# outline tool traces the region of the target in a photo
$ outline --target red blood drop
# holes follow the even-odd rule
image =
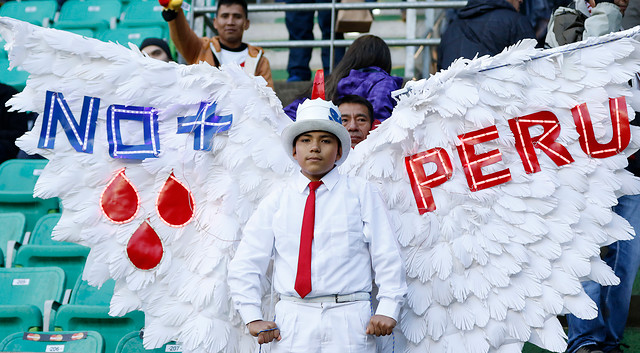
[[[133,220],[139,209],[139,199],[137,191],[130,181],[125,175],[125,169],[121,169],[118,173],[107,185],[102,194],[100,200],[100,205],[103,212],[112,222],[120,224],[129,222]]]
[[[195,214],[194,209],[195,202],[191,193],[181,182],[177,180],[173,172],[167,180],[164,185],[158,196],[157,203],[157,211],[161,219],[170,226],[175,227],[182,227],[190,222]]]
[[[134,266],[143,270],[150,270],[156,267],[162,259],[164,251],[162,243],[158,235],[148,222],[146,219],[134,233],[129,240],[127,246],[127,255]]]

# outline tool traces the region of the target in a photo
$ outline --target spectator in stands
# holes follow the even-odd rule
[[[472,59],[476,56],[493,55],[500,53],[503,49],[525,38],[535,38],[535,33],[527,18],[519,13],[521,0],[469,0],[466,6],[460,10],[442,35],[441,42],[438,48],[438,70],[448,68],[453,61],[461,57]]]
[[[273,87],[272,76],[269,61],[263,54],[262,48],[253,46],[242,42],[243,32],[249,28],[250,23],[248,16],[247,4],[245,0],[220,0],[217,4],[217,12],[214,21],[214,27],[220,35],[211,38],[200,37],[190,28],[181,6],[183,0],[159,0],[160,4],[166,8],[162,13],[163,18],[169,23],[170,35],[178,51],[189,65],[203,61],[217,67],[223,64],[238,64],[243,67],[244,71],[251,75],[262,76],[267,82],[268,86]]]
[[[166,62],[175,61],[170,50],[169,46],[165,40],[158,38],[145,38],[140,46],[140,50],[148,55],[149,57]]]
[[[346,127],[351,139],[351,147],[353,148],[359,143],[366,139],[373,127],[373,106],[363,97],[356,95],[346,95],[334,101],[334,103],[338,108],[341,114],[342,124]]]
[[[0,83],[0,163],[17,157],[19,150],[15,143],[16,139],[28,131],[29,114],[24,113],[10,112],[8,107],[6,107],[6,103],[13,95],[18,93],[17,90],[10,86]]]
[[[598,307],[598,316],[592,320],[583,320],[571,315],[567,315],[568,329],[568,353],[623,353],[621,344],[628,316],[633,284],[640,264],[640,205],[640,195],[625,195],[618,199],[618,204],[612,208],[618,214],[626,219],[635,230],[636,236],[631,240],[616,242],[608,246],[603,260],[609,265],[620,280],[620,284],[615,286],[601,287],[598,283],[591,281],[583,282],[584,290]],[[555,11],[550,21],[546,44],[552,46],[562,45],[591,37],[603,35],[621,29],[622,17],[629,2],[628,0],[596,1],[575,0],[571,7],[561,7]],[[627,169],[640,177],[640,152],[630,157]],[[637,123],[640,116],[636,112],[636,119],[632,123]]]
[[[313,30],[314,24],[314,11],[287,11],[285,15],[286,26],[289,33],[289,40],[314,40]],[[311,71],[309,65],[312,54],[312,48],[290,48],[287,67],[288,76],[288,81],[309,81],[311,78]],[[335,30],[331,26],[331,10],[325,10],[323,11],[318,11],[318,23],[322,33],[322,39],[327,40],[331,38],[331,32]],[[321,54],[324,72],[330,74],[330,47],[322,47]],[[315,3],[331,3],[331,0],[278,0],[284,1],[288,4]],[[345,48],[341,47],[334,47],[334,65],[338,65],[345,53]],[[334,39],[343,39],[344,37],[342,33],[335,33]]]
[[[374,126],[390,116],[396,102],[391,96],[392,91],[400,89],[402,84],[402,78],[390,75],[391,69],[391,56],[390,51],[383,39],[373,35],[365,35],[356,39],[348,49],[342,61],[335,67],[334,72],[327,77],[325,87],[325,97],[330,100],[338,99],[346,95],[359,95],[371,103],[373,110]],[[284,109],[286,113],[295,121],[295,112],[299,103],[311,96],[311,86],[303,95]]]

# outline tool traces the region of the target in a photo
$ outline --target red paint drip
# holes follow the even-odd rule
[[[129,240],[127,246],[127,255],[133,265],[142,270],[150,270],[156,267],[162,259],[163,255],[163,245],[158,235],[148,222],[146,219],[134,233]]]
[[[172,227],[183,227],[193,219],[195,212],[194,213],[195,203],[193,197],[189,189],[177,179],[172,172],[164,185],[158,196],[157,203],[157,212],[161,219],[167,224]]]
[[[125,174],[125,169],[123,168],[118,173],[107,185],[102,194],[100,200],[100,205],[102,210],[106,217],[110,219],[113,223],[121,224],[129,222],[133,220],[139,209],[139,199],[137,191]]]

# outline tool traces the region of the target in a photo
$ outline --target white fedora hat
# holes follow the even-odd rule
[[[335,162],[338,165],[345,161],[351,148],[351,138],[346,128],[342,125],[341,114],[338,108],[332,102],[321,99],[308,99],[298,106],[296,117],[296,121],[284,129],[281,136],[283,146],[291,159],[295,160],[293,157],[293,146],[295,138],[306,132],[315,131],[323,131],[330,132],[338,138],[341,144],[342,150],[341,158]]]

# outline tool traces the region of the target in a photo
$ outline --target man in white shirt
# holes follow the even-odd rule
[[[228,281],[233,302],[252,335],[257,336],[259,344],[272,342],[272,352],[376,352],[374,336],[390,335],[397,322],[406,291],[405,272],[398,247],[385,205],[376,188],[363,179],[339,174],[336,167],[346,159],[351,142],[349,134],[342,125],[338,108],[332,103],[317,99],[304,102],[298,107],[297,121],[283,130],[282,139],[285,148],[302,169],[284,188],[273,192],[263,200],[245,227],[244,236],[230,265]],[[265,321],[261,309],[262,290],[260,285],[272,256],[274,260],[273,285],[281,300],[276,306],[275,321]],[[377,297],[379,302],[375,315],[371,312],[370,300],[373,278],[379,288]]]

